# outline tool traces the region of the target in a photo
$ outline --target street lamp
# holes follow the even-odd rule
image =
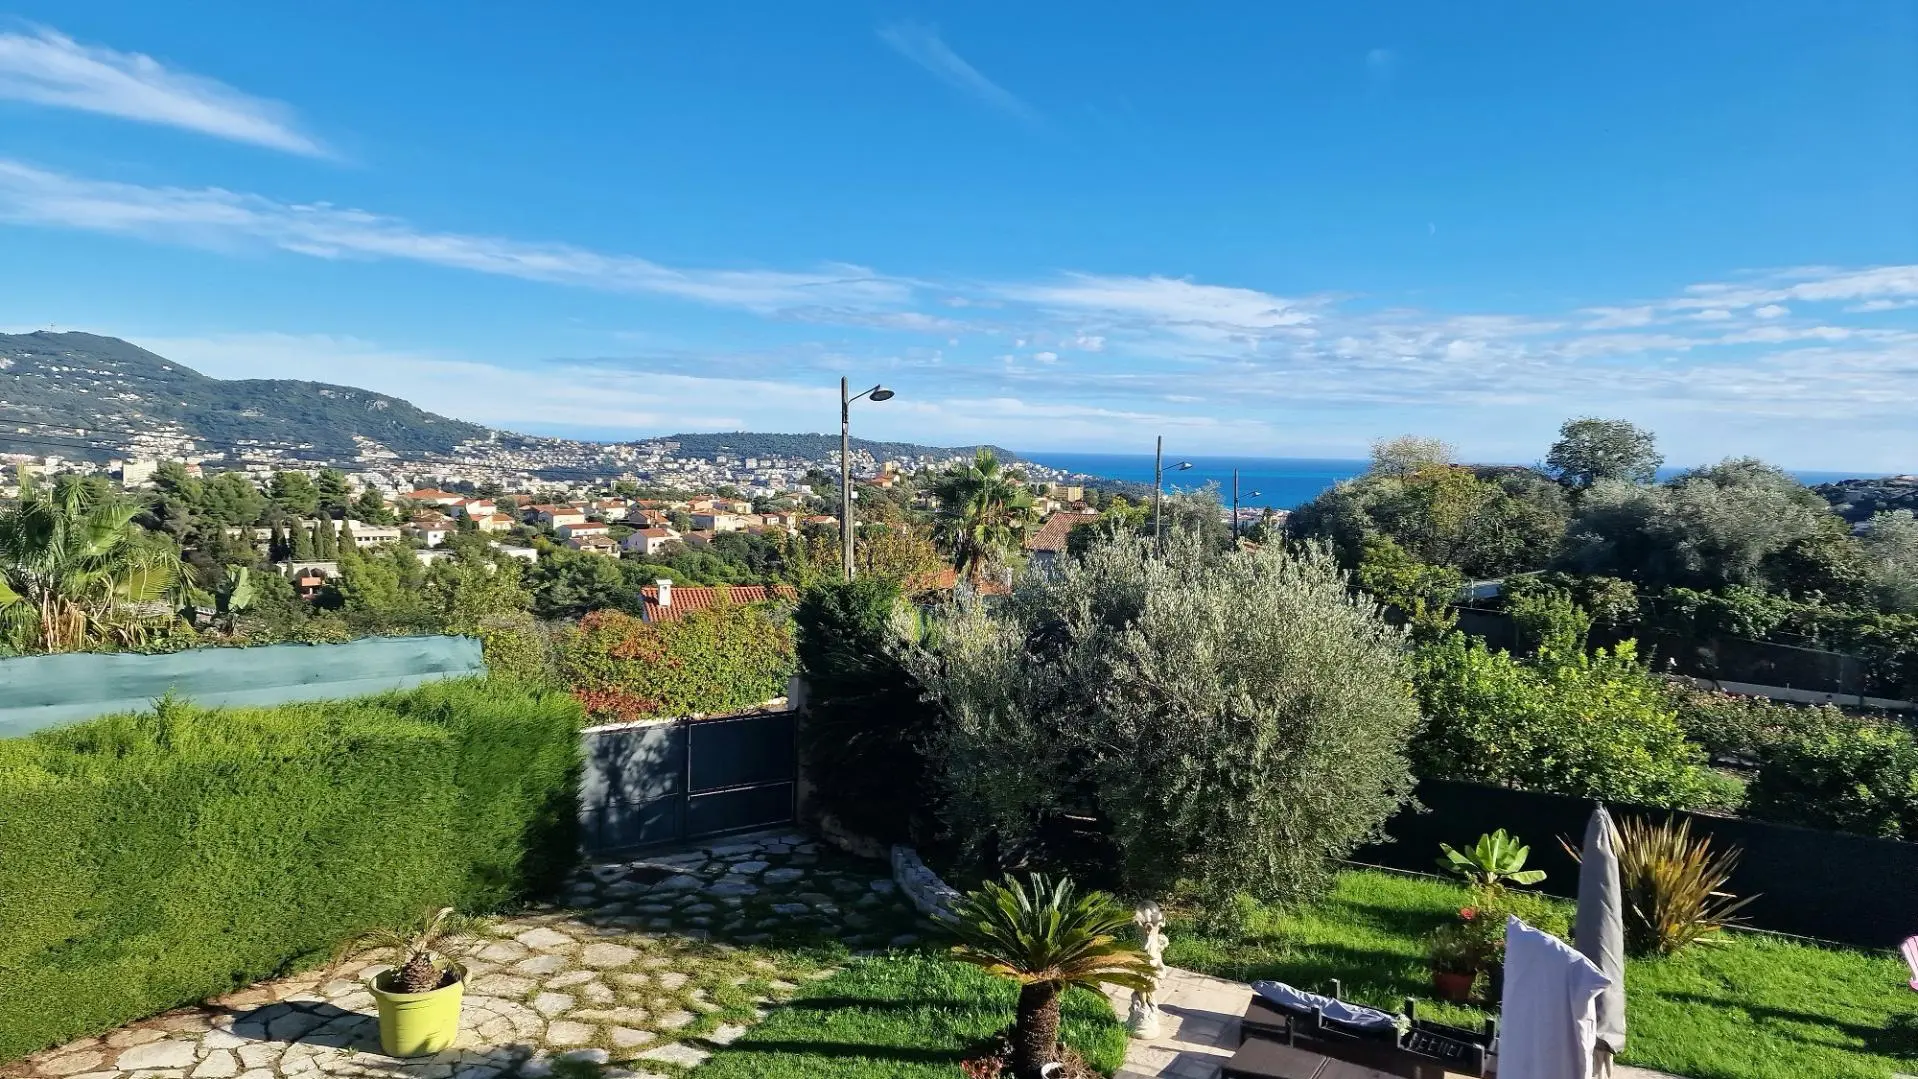
[[[842,513],[841,517],[842,535],[842,567],[844,579],[850,581],[854,574],[854,530],[850,465],[849,423],[850,403],[867,397],[874,402],[883,402],[894,397],[894,391],[881,385],[876,385],[856,395],[848,396],[849,389],[847,379],[841,376],[841,431]]]
[[[1240,533],[1240,498],[1239,471],[1236,467],[1233,471],[1232,537],[1236,543]],[[1249,497],[1256,498],[1261,496],[1261,492],[1256,490],[1249,493]]]
[[[1153,496],[1153,509],[1155,545],[1162,552],[1163,546],[1162,509],[1163,471],[1163,436],[1157,436],[1155,452],[1155,480]],[[1178,462],[1174,467],[1177,471],[1190,470],[1193,466],[1190,461]]]

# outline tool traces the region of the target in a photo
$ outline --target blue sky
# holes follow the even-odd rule
[[[1651,425],[1679,464],[1750,453],[1798,468],[1918,470],[1918,12],[1909,2],[1565,4],[789,4],[663,5],[110,3],[62,0],[0,10],[0,326],[115,333],[219,377],[305,377],[368,386],[459,417],[532,431],[624,438],[675,430],[832,428],[838,375],[900,391],[858,416],[860,434],[1030,449],[1149,450],[1154,433],[1182,454],[1352,455],[1381,435],[1438,434],[1479,460],[1536,460],[1564,417],[1595,412]]]

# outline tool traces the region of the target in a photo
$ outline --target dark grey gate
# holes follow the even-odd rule
[[[585,736],[585,771],[582,778],[580,812],[587,847],[594,851],[646,847],[790,823],[794,818],[796,779],[795,729],[792,712],[777,712],[719,718],[689,719],[587,732]]]

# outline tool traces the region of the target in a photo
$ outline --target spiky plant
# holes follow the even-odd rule
[[[397,960],[389,984],[393,991],[408,993],[428,992],[441,986],[452,963],[452,957],[470,943],[481,925],[481,921],[458,913],[450,907],[427,910],[415,923],[399,928],[380,928],[367,931],[343,943],[335,955],[332,969],[336,970],[353,956],[391,955]]]
[[[1133,913],[1106,892],[1078,893],[1070,880],[1034,874],[1023,882],[1009,875],[1001,882],[989,882],[954,903],[954,930],[960,941],[953,949],[954,957],[1016,983],[1020,988],[1012,1040],[1012,1066],[1017,1079],[1039,1079],[1041,1067],[1053,1060],[1058,1048],[1061,994],[1069,987],[1108,984],[1149,992],[1154,972],[1149,957],[1126,941]]]
[[[1736,848],[1714,854],[1709,837],[1692,838],[1690,820],[1678,821],[1671,818],[1656,824],[1645,818],[1621,818],[1616,824],[1620,883],[1626,902],[1625,933],[1627,950],[1635,954],[1672,954],[1691,944],[1713,939],[1722,928],[1744,921],[1736,914],[1758,896],[1738,897],[1724,890],[1743,853]],[[1566,849],[1576,857],[1580,853],[1567,842]]]

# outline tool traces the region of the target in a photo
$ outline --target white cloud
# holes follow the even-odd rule
[[[1058,354],[1051,351],[1041,351],[1034,353],[1033,358],[1035,361],[1043,364],[1049,364],[1056,363],[1058,359]]]
[[[935,27],[911,23],[894,23],[879,29],[879,37],[898,53],[951,87],[988,105],[1030,124],[1038,123],[1038,114],[1025,102],[981,73],[946,44]]]
[[[291,204],[215,188],[150,187],[76,178],[0,158],[0,222],[68,228],[211,246],[259,245],[326,259],[400,260],[534,281],[614,292],[664,295],[698,302],[769,311],[842,307],[861,311],[902,304],[911,297],[912,285],[856,266],[830,264],[811,271],[677,269],[634,256],[606,254],[563,243],[533,243],[497,237],[423,230],[400,219],[323,203]]]
[[[1189,280],[1158,276],[1143,277],[1070,274],[1059,282],[1002,287],[1001,294],[1009,298],[1050,308],[1147,319],[1163,325],[1205,327],[1257,331],[1302,326],[1312,321],[1315,302],[1287,299],[1252,289],[1200,284]]]
[[[0,31],[0,98],[115,116],[136,121],[183,128],[218,137],[308,156],[327,156],[328,152],[316,139],[298,129],[291,108],[281,103],[254,97],[212,79],[170,69],[148,56],[81,44],[48,28],[31,33]]]
[[[1768,304],[1757,308],[1753,313],[1756,317],[1763,319],[1773,319],[1785,316],[1790,313],[1790,308],[1780,304]]]

